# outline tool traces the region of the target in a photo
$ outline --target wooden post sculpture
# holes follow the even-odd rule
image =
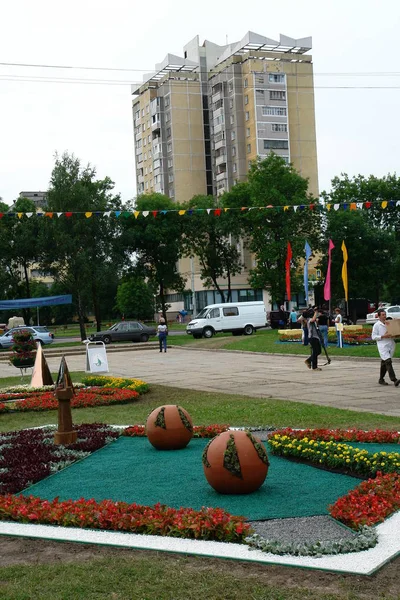
[[[58,429],[53,440],[56,445],[67,445],[76,442],[77,438],[77,432],[73,430],[72,421],[71,406],[70,401],[75,393],[72,382],[66,362],[64,355],[61,361],[56,383],[55,394],[58,400]]]

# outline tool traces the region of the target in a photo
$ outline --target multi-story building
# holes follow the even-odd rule
[[[168,54],[162,63],[156,65],[155,71],[144,76],[143,84],[132,88],[137,186],[137,193],[160,192],[179,202],[186,202],[196,194],[221,195],[246,178],[250,164],[257,156],[264,157],[272,151],[291,163],[302,176],[308,178],[310,192],[318,196],[317,159],[312,58],[308,53],[311,48],[311,38],[293,39],[281,34],[279,42],[249,31],[240,42],[222,46],[206,41],[200,46],[198,35],[183,48],[183,57]],[[214,290],[204,290],[198,271],[197,261],[181,260],[180,270],[188,276],[188,288],[196,289],[198,302],[194,302],[196,309],[205,305],[213,298],[219,301]],[[238,299],[263,299],[269,305],[268,293],[264,290],[250,290],[247,282],[248,272],[254,265],[251,255],[242,249],[244,271],[232,281]]]
[[[23,191],[19,193],[19,198],[26,198],[34,202],[36,209],[42,209],[46,207],[46,202],[47,204],[46,198],[47,194],[46,192],[38,191],[33,192],[31,191]]]

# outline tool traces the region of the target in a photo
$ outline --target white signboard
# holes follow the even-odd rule
[[[105,372],[109,372],[108,362],[105,345],[103,342],[86,342],[86,372],[96,373]]]

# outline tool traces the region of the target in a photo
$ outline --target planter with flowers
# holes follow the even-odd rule
[[[28,368],[34,366],[36,354],[36,345],[31,332],[25,329],[21,329],[21,331],[16,332],[13,336],[14,344],[12,350],[13,350],[13,354],[10,359],[11,364],[18,368]]]

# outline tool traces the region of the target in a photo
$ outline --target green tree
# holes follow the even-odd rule
[[[400,298],[400,212],[396,204],[400,199],[400,179],[395,175],[389,174],[381,178],[373,176],[366,177],[358,175],[350,179],[346,173],[332,180],[331,192],[322,192],[321,196],[330,207],[326,214],[327,226],[327,240],[331,236],[340,253],[341,241],[345,241],[349,257],[348,267],[349,287],[349,295],[355,297],[367,297],[377,302],[388,299],[384,295],[389,294],[391,298]],[[332,293],[339,298],[343,297],[340,272],[342,264],[342,258],[338,261],[332,261]],[[351,210],[353,202],[357,210]]]
[[[183,252],[189,256],[195,256],[199,259],[200,267],[200,277],[208,289],[213,285],[220,295],[221,302],[225,302],[224,292],[219,283],[219,279],[224,278],[227,282],[227,302],[231,301],[231,278],[242,271],[241,256],[237,248],[238,241],[237,236],[240,230],[235,219],[228,213],[223,212],[216,199],[210,196],[197,195],[190,200],[187,206],[191,212],[182,220],[183,228]],[[206,211],[207,208],[212,208],[213,212],[209,215]],[[215,210],[222,212],[215,215]]]
[[[178,270],[177,261],[182,255],[182,226],[175,212],[167,211],[176,210],[180,207],[164,195],[154,193],[137,197],[134,210],[148,212],[148,216],[140,215],[136,219],[133,215],[122,222],[125,230],[121,242],[127,256],[130,260],[135,255],[137,268],[142,272],[144,278],[157,295],[157,310],[160,309],[165,319],[168,306],[166,302],[166,293],[168,289],[183,293],[185,282]],[[167,212],[159,214],[154,218],[150,211],[163,211]]]
[[[142,320],[154,320],[155,304],[154,291],[144,280],[142,276],[134,274],[132,277],[127,278],[118,286],[116,303],[119,310],[126,317]]]
[[[117,210],[121,208],[120,197],[112,194],[114,185],[110,178],[96,179],[96,170],[91,166],[82,167],[80,159],[66,153],[61,156],[56,155],[55,164],[51,177],[49,190],[47,195],[48,211],[56,213],[69,211],[76,213],[69,217],[63,215],[58,218],[54,215],[53,219],[46,218],[46,227],[41,242],[43,267],[52,271],[55,280],[63,284],[64,289],[72,293],[79,322],[82,341],[86,336],[85,323],[87,312],[93,310],[99,331],[101,327],[101,306],[104,295],[105,280],[109,277],[110,269],[118,272],[123,268],[122,257],[117,251],[116,240],[120,234],[120,224],[115,216],[103,216],[103,211]]]
[[[308,193],[308,181],[300,175],[291,165],[287,165],[281,157],[272,153],[265,159],[259,158],[252,163],[248,176],[248,182],[236,185],[232,191],[223,196],[224,206],[237,209],[237,218],[240,222],[244,243],[255,256],[256,265],[251,271],[249,281],[254,288],[269,288],[273,303],[281,304],[284,300],[286,287],[285,276],[285,264],[287,252],[287,242],[291,243],[293,255],[292,266],[292,275],[296,272],[304,253],[305,240],[307,239],[315,252],[321,245],[320,233],[321,223],[319,206]],[[241,207],[265,207],[265,209],[241,211]],[[299,281],[293,281],[292,290],[300,286]],[[314,210],[310,210],[309,204],[313,204]],[[294,211],[293,206],[301,207]]]

